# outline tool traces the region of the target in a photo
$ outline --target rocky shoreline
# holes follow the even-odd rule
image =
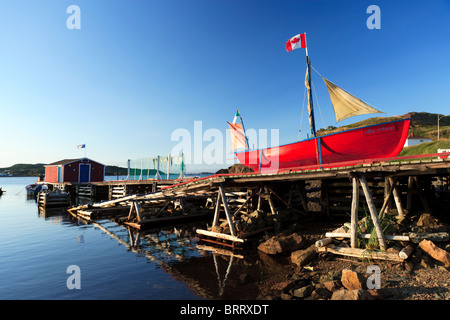
[[[284,232],[274,235],[268,235],[261,240],[257,248],[259,255],[266,264],[277,264],[278,271],[259,279],[260,299],[279,300],[437,300],[450,300],[450,264],[444,261],[450,256],[450,246],[448,238],[449,226],[428,214],[428,212],[420,215],[413,215],[395,226],[398,232],[408,230],[418,236],[408,243],[412,248],[411,254],[401,262],[340,256],[327,252],[318,252],[315,242],[324,237],[324,232],[333,231],[336,226],[329,223],[327,227],[319,222],[298,232]],[[388,250],[397,254],[406,243],[397,244],[392,241]],[[441,256],[433,255],[424,245],[424,241],[430,242]],[[435,242],[425,239],[426,235],[445,234]],[[349,246],[349,239],[332,240],[341,246]],[[242,279],[247,277],[243,274]]]

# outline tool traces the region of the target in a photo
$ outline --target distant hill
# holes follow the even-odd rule
[[[423,112],[410,112],[409,114],[411,119],[410,130],[409,132],[414,134],[414,135],[427,137],[432,139],[433,141],[437,140],[437,124],[438,114]],[[391,117],[376,117],[364,120],[353,124],[337,127],[330,126],[325,129],[317,130],[317,135],[319,136],[363,126],[371,125],[403,119],[405,115],[401,116]],[[440,126],[440,139],[450,139],[450,116],[446,115],[442,117],[439,122]]]
[[[450,149],[450,116],[446,115],[438,115],[441,117],[439,123],[439,141],[437,141],[437,132],[438,114],[423,112],[411,112],[409,113],[411,121],[409,132],[409,134],[426,137],[432,139],[432,142],[427,143],[423,143],[419,145],[406,147],[400,152],[399,156],[404,156],[426,154],[436,153],[438,148],[445,149]],[[330,126],[325,129],[321,129],[317,131],[317,135],[320,136],[341,131],[363,126],[372,125],[386,122],[399,120],[405,118],[405,115],[401,116],[393,117],[376,117],[368,119],[352,124],[339,127],[334,127]]]
[[[46,164],[39,163],[37,164],[16,164],[10,167],[0,168],[0,172],[8,171],[10,173],[14,176],[34,176],[36,177],[45,174],[45,170],[44,165]],[[116,166],[109,166],[107,165],[105,169],[105,176],[127,175],[127,168],[120,167]]]
[[[0,172],[7,171],[13,175],[14,176],[36,176],[43,175],[45,170],[44,169],[44,164],[40,163],[36,164],[16,164],[10,167],[4,168],[0,168]]]

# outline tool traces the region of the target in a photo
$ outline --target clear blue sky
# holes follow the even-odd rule
[[[45,163],[84,156],[84,151],[76,148],[80,144],[86,144],[88,157],[106,164],[125,165],[126,160],[169,153],[178,142],[171,141],[171,134],[181,127],[193,133],[194,121],[201,120],[204,131],[212,127],[224,132],[238,107],[248,129],[279,129],[279,139],[281,144],[296,141],[301,120],[305,70],[305,50],[301,49],[286,53],[285,42],[296,34],[306,32],[309,53],[313,67],[324,76],[365,101],[391,115],[401,115],[411,111],[449,114],[450,100],[450,4],[449,0],[411,1],[345,0],[341,1],[301,0],[60,0],[3,0],[0,4],[0,168],[19,163]],[[325,85],[317,73],[313,72],[313,79],[320,107],[316,104],[317,128],[336,124]],[[366,27],[367,7],[373,3],[381,8],[381,29],[370,30]],[[81,30],[69,30],[66,25],[68,5],[77,4],[81,10]],[[306,110],[302,122],[302,139],[309,132]],[[344,125],[367,117],[357,117],[340,122]]]

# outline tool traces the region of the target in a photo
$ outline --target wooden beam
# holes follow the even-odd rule
[[[219,185],[219,190],[224,207],[225,213],[230,230],[232,236],[236,236],[236,231],[229,209],[226,195],[224,191],[224,189],[221,183]]]
[[[365,178],[363,174],[359,178],[360,183],[363,189],[369,209],[370,213],[376,232],[380,247],[381,250],[384,251],[388,248],[387,247],[381,227],[373,200]]]
[[[239,242],[244,243],[245,240],[240,238],[236,236],[226,234],[215,232],[210,231],[201,229],[196,229],[196,233],[207,236],[212,237],[218,238],[220,239],[227,240],[235,242]]]
[[[234,216],[236,216],[244,207],[249,201],[251,198],[252,197],[248,197],[245,201],[245,202],[240,205],[233,215]]]
[[[352,193],[351,215],[351,248],[356,248],[357,246],[358,239],[357,238],[357,225],[358,219],[359,197],[359,182],[357,178],[356,177],[352,177],[353,195]]]
[[[393,194],[397,210],[398,214],[400,218],[404,218],[404,213],[401,201],[400,194],[400,193],[396,184],[397,184],[397,180],[390,177],[389,180],[389,181],[392,187],[393,185]]]
[[[326,247],[320,247],[316,249],[320,252],[328,252],[339,255],[349,256],[356,257],[360,259],[376,259],[393,261],[398,262],[403,262],[404,260],[397,255],[399,254],[385,252],[371,251],[363,249],[351,248],[330,245]]]
[[[325,237],[338,238],[351,238],[351,234],[349,233],[335,232],[328,232],[330,233],[325,233]],[[410,241],[410,237],[409,236],[391,235],[384,235],[384,238],[387,240],[409,241]],[[372,235],[370,234],[357,234],[358,238],[364,239],[368,239],[372,237]]]
[[[213,217],[213,222],[212,226],[214,227],[218,225],[220,209],[221,198],[221,194],[222,193],[218,192],[216,202],[214,218]]]

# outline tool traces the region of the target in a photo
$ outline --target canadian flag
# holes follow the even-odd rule
[[[295,36],[288,40],[286,44],[286,48],[287,52],[289,52],[295,49],[302,48],[306,48],[306,36],[303,32],[303,34],[299,34]]]

